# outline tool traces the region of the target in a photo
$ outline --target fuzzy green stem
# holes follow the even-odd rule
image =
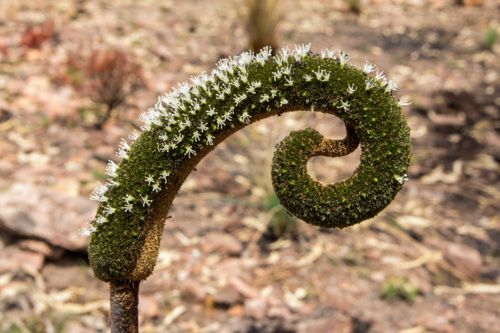
[[[347,126],[348,134],[345,140],[329,140],[313,129],[294,131],[277,146],[272,166],[273,187],[279,200],[289,213],[311,224],[331,228],[344,228],[375,216],[393,200],[406,181],[411,155],[410,129],[400,106],[408,104],[397,100],[392,94],[398,86],[378,72],[375,78],[369,75],[375,67],[367,62],[362,70],[350,64],[348,54],[328,49],[321,51],[321,56],[310,53],[310,45],[298,45],[293,52],[285,46],[279,56],[271,57],[271,48],[265,48],[257,55],[247,51],[238,57],[221,60],[211,75],[204,73],[191,79],[194,85],[183,83],[159,99],[158,103],[140,116],[144,124],[141,134],[130,135],[131,143],[122,138],[117,155],[123,159],[118,165],[111,161],[105,170],[109,178],[106,185],[99,184],[90,197],[101,202],[94,223],[81,230],[81,235],[90,235],[89,258],[96,277],[107,282],[126,279],[140,281],[151,275],[156,263],[164,224],[175,196],[186,179],[199,162],[220,143],[239,130],[262,119],[292,111],[322,112],[339,117]],[[313,179],[307,172],[307,161],[314,156],[344,156],[356,148],[359,142],[361,146],[360,164],[349,178],[336,183],[324,184]]]

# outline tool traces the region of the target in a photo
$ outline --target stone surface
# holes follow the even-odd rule
[[[353,328],[352,319],[346,316],[338,316],[331,318],[325,318],[311,319],[301,322],[297,326],[297,333],[308,333],[312,332],[317,333],[351,333]]]
[[[245,190],[240,184],[236,182],[234,178],[226,171],[219,167],[215,168],[204,165],[200,165],[198,169],[199,171],[196,175],[198,182],[197,186],[197,190],[201,192],[213,192],[233,194],[240,193]]]
[[[259,294],[259,292],[254,288],[250,286],[237,277],[233,277],[229,278],[228,283],[232,285],[241,295],[247,298],[256,298]]]
[[[102,285],[102,282],[96,279],[95,278],[90,267],[84,268],[78,263],[71,263],[63,259],[61,263],[49,263],[45,264],[41,272],[44,277],[45,283],[49,291],[50,290],[62,290],[76,286],[84,286],[87,288],[91,288],[97,285]],[[106,284],[105,287],[109,290],[109,285]]]
[[[428,275],[427,271],[422,268],[416,268],[418,269],[414,269],[409,272],[408,277],[408,282],[412,285],[418,288],[421,293],[424,294],[428,294],[432,292],[432,285],[430,282],[430,278]]]
[[[241,301],[241,296],[234,286],[230,285],[232,284],[227,284],[222,288],[218,291],[217,291],[213,297],[213,299],[214,303],[229,306],[237,303]]]
[[[291,314],[289,309],[287,307],[283,306],[270,306],[267,312],[267,316],[270,318],[282,318],[287,317]]]
[[[244,302],[244,313],[245,315],[258,320],[262,319],[266,316],[267,310],[267,303],[264,299],[260,298],[257,298],[253,299],[249,299]]]
[[[105,332],[109,329],[108,326],[108,322],[109,320],[107,314],[100,313],[96,312],[92,313],[94,314],[87,315],[83,315],[78,317],[85,326],[89,328],[93,329],[94,332]]]
[[[79,180],[74,178],[68,177],[58,178],[54,184],[50,188],[55,191],[72,197],[78,197],[80,193],[81,187]],[[66,168],[81,169],[83,164],[76,163],[68,161],[65,164]]]
[[[239,304],[237,304],[228,309],[226,313],[231,316],[237,317],[239,318],[243,317],[244,313],[244,311],[243,307]]]
[[[7,272],[12,271],[20,267],[25,267],[31,270],[40,271],[43,266],[44,262],[44,257],[42,254],[24,251],[7,251],[0,254],[0,274]]]
[[[95,332],[93,329],[83,326],[80,322],[76,321],[72,321],[70,322],[65,324],[64,328],[62,332],[63,333],[91,333]]]
[[[74,251],[85,251],[88,245],[89,238],[78,234],[79,229],[94,218],[97,207],[97,203],[81,197],[73,197],[59,193],[47,188],[30,184],[16,183],[6,191],[0,192],[0,227],[10,232],[28,237],[40,238],[53,245]]]
[[[116,152],[116,147],[109,145],[102,145],[97,147],[93,153],[94,157],[98,159],[107,163],[109,160],[113,160],[113,162],[116,158],[115,154]]]
[[[230,258],[219,263],[213,268],[213,275],[218,277],[219,278],[224,277],[237,276],[242,272],[243,268],[242,261],[238,259],[234,258]]]
[[[231,235],[219,232],[210,232],[202,238],[201,242],[201,246],[204,251],[207,252],[217,251],[231,255],[237,255],[241,252],[243,248],[241,243]]]
[[[206,293],[203,288],[201,284],[194,280],[185,280],[181,285],[179,289],[181,295],[183,299],[185,299],[191,302],[201,302],[205,299],[206,295]]]
[[[158,315],[159,307],[157,302],[153,297],[149,296],[140,295],[138,308],[139,314],[141,314],[148,318],[153,318],[157,316]]]
[[[462,273],[467,277],[472,279],[477,278],[482,268],[483,264],[481,256],[478,251],[465,245],[452,243],[447,245],[446,252],[446,257],[454,266],[458,270]]]
[[[232,216],[223,224],[222,229],[223,231],[227,233],[231,233],[243,227],[243,225],[240,218],[237,216]]]
[[[0,274],[2,274],[13,270],[15,267],[12,262],[9,259],[0,257]]]
[[[30,239],[21,241],[18,245],[20,249],[29,251],[42,254],[47,258],[54,260],[61,258],[64,254],[64,249],[50,245],[45,242],[36,240],[31,240]]]

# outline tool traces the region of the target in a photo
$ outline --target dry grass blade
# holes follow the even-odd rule
[[[462,288],[458,288],[446,286],[438,286],[434,287],[434,295],[449,294],[457,295],[470,294],[495,294],[500,293],[500,285],[478,284],[471,284],[464,282]]]
[[[312,247],[311,252],[303,257],[302,257],[296,261],[295,260],[294,266],[297,267],[302,267],[311,264],[318,259],[320,258],[323,253],[323,251],[324,247],[322,242],[321,241],[317,241],[315,245]]]
[[[250,46],[255,52],[259,52],[264,46],[270,46],[274,50],[278,49],[276,38],[276,29],[278,25],[283,18],[283,9],[282,11],[283,0],[242,0],[248,11],[248,18],[247,27],[250,39]]]
[[[429,262],[437,262],[441,261],[443,257],[441,252],[437,251],[430,251],[428,252],[424,252],[423,255],[418,258],[417,259],[396,264],[396,268],[399,269],[410,269],[418,267],[423,265]]]
[[[163,327],[165,328],[169,326],[171,324],[180,316],[186,311],[186,307],[182,305],[180,305],[176,307],[170,312],[166,315],[163,321]]]
[[[414,327],[401,330],[397,333],[425,333],[426,331],[424,326],[419,325],[419,326]]]
[[[93,312],[99,310],[109,311],[110,307],[109,300],[99,300],[97,301],[89,302],[84,304],[70,303],[57,304],[53,304],[51,307],[62,313],[73,314],[84,314]]]

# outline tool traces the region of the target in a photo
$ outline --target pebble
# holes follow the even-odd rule
[[[62,333],[91,333],[96,332],[92,329],[88,328],[84,326],[80,323],[76,321],[72,321],[70,322],[65,324]]]
[[[250,286],[237,277],[233,277],[229,278],[228,283],[232,285],[242,296],[252,299],[257,297],[260,293],[256,289]]]
[[[219,232],[210,232],[202,238],[201,243],[201,248],[206,252],[210,252],[217,251],[231,255],[236,255],[240,254],[243,248],[241,243],[231,235]]]
[[[257,320],[263,319],[266,315],[267,311],[267,303],[264,299],[260,298],[256,298],[254,299],[249,299],[244,302],[244,314],[249,317],[253,318]]]
[[[181,297],[186,300],[192,302],[203,302],[206,296],[206,293],[201,284],[194,280],[190,279],[185,281],[181,284],[179,289]]]
[[[45,257],[42,254],[24,251],[16,251],[8,252],[6,251],[0,254],[0,274],[14,270],[19,267],[25,267],[31,270],[40,271],[43,266]]]
[[[287,307],[281,306],[270,306],[267,312],[267,316],[270,318],[282,318],[287,317],[291,314],[289,309]]]
[[[240,218],[238,216],[235,216],[228,218],[228,220],[223,224],[222,229],[224,232],[229,233],[235,232],[237,230],[242,228],[244,226],[243,225]]]
[[[80,197],[74,197],[60,193],[45,187],[22,183],[15,183],[8,190],[0,192],[0,227],[12,233],[32,238],[42,239],[52,245],[73,251],[85,251],[88,246],[89,238],[78,234],[79,229],[94,219],[97,208],[97,203],[86,198]]]
[[[234,276],[236,276],[240,274],[242,270],[242,264],[241,260],[235,258],[231,258],[218,263],[213,269],[213,276],[216,276],[220,278]]]
[[[482,268],[483,264],[481,256],[478,251],[465,245],[452,243],[447,246],[446,251],[446,255],[447,259],[451,261],[456,269],[463,273],[467,277],[472,279],[477,278]]]
[[[308,333],[312,332],[317,333],[351,333],[353,328],[352,318],[345,316],[337,316],[339,317],[327,318],[322,318],[312,319],[301,322],[297,325],[297,333]]]
[[[159,311],[159,307],[157,302],[153,297],[149,296],[140,295],[138,308],[139,314],[141,314],[148,318],[153,318],[157,316]]]
[[[64,249],[53,246],[42,241],[28,239],[21,241],[18,245],[20,249],[29,251],[41,254],[45,256],[46,258],[54,260],[60,259],[64,254]]]
[[[231,316],[237,317],[239,318],[243,317],[244,313],[244,309],[243,308],[240,304],[236,304],[228,309],[226,313]]]
[[[213,299],[214,303],[228,306],[233,305],[241,301],[242,297],[241,296],[234,286],[230,284],[226,284],[225,286],[218,291],[216,293],[213,297]]]

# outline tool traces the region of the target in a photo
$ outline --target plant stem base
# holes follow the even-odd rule
[[[110,312],[111,333],[138,333],[138,298],[140,281],[126,280],[118,280],[110,283],[110,301],[111,305]]]

